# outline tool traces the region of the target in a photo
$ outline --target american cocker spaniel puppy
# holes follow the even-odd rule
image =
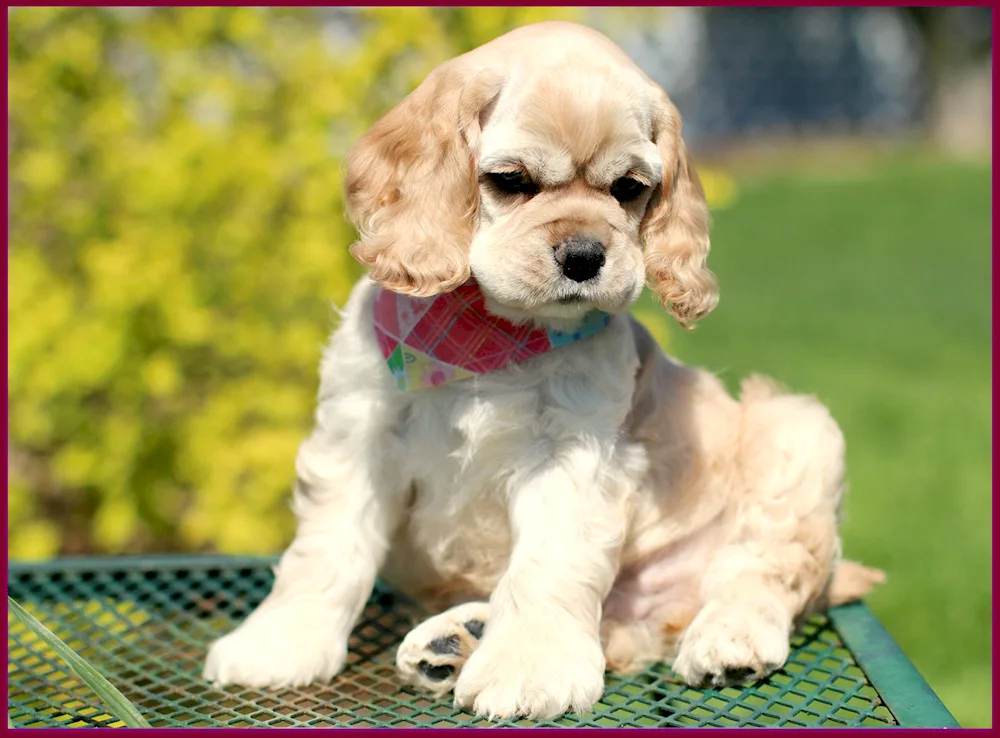
[[[863,595],[883,575],[839,558],[838,516],[844,469],[844,438],[824,406],[810,397],[785,393],[764,378],[747,379],[736,401],[713,375],[669,359],[628,312],[646,282],[680,323],[689,327],[717,305],[717,280],[708,268],[709,216],[701,186],[681,137],[681,117],[666,95],[607,37],[574,23],[548,22],[520,28],[442,65],[356,144],[347,161],[348,212],[361,234],[351,253],[371,270],[354,289],[322,361],[316,429],[298,451],[294,499],[298,532],[277,568],[273,592],[242,625],[210,646],[204,675],[213,682],[261,686],[301,685],[334,677],[345,663],[348,638],[379,574],[437,614],[411,630],[396,652],[404,680],[440,695],[453,689],[456,704],[493,718],[587,712],[603,693],[605,669],[626,670],[665,658],[690,685],[737,683],[765,676],[785,662],[795,624],[816,610]]]

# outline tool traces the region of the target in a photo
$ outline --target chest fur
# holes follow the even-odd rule
[[[562,452],[582,444],[600,448],[608,464],[615,465],[630,404],[635,371],[627,351],[622,350],[621,337],[608,333],[507,370],[432,390],[411,393],[401,414],[398,429],[405,455],[406,474],[412,480],[410,508],[394,545],[393,568],[408,570],[397,577],[414,583],[466,581],[475,589],[489,591],[506,566],[514,542],[507,510],[512,496],[518,494],[518,479],[558,460]]]

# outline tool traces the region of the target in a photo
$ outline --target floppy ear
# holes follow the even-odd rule
[[[478,184],[472,150],[477,144],[482,123],[479,116],[499,93],[503,78],[498,71],[489,69],[473,74],[451,61],[435,69],[415,91],[381,119],[353,148],[347,157],[346,187],[348,215],[360,232],[360,240],[351,247],[352,256],[371,269],[370,277],[386,289],[416,296],[429,296],[452,290],[469,278],[468,250],[472,238],[478,204]]]
[[[709,233],[710,218],[702,186],[680,135],[680,116],[663,94],[654,128],[654,137],[663,165],[663,181],[648,205],[641,230],[647,279],[663,305],[685,328],[689,328],[714,309],[718,301],[717,279],[706,263],[710,245]]]

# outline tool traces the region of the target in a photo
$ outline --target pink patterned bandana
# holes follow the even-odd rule
[[[430,298],[415,298],[380,289],[374,301],[374,330],[385,360],[401,391],[429,388],[491,372],[596,334],[610,323],[611,315],[598,310],[592,311],[574,333],[546,330],[530,325],[517,325],[488,313],[484,306],[484,298],[477,284],[470,281],[451,292]]]

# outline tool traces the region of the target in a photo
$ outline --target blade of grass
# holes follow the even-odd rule
[[[151,727],[148,723],[122,693],[91,665],[71,649],[44,625],[8,595],[8,605],[18,619],[30,629],[64,660],[67,664],[98,696],[111,710],[113,714],[129,727]]]

